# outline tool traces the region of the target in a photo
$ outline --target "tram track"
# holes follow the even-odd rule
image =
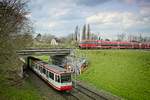
[[[64,100],[82,100],[80,99],[76,96],[74,95],[70,92],[59,92],[60,95],[64,98],[66,99]]]
[[[89,100],[108,100],[108,99],[101,95],[83,86],[77,83],[76,82],[76,86],[74,86],[74,90],[72,90],[78,92],[78,94],[82,94],[83,95]],[[73,93],[72,91],[72,95],[76,95]],[[78,100],[83,100],[81,98]],[[77,96],[78,96],[78,95],[77,94]]]
[[[75,89],[81,92],[90,98],[90,99],[95,100],[109,100],[107,99],[101,95],[87,88],[86,88],[83,86],[79,84],[78,83],[76,88],[75,86]]]
[[[29,68],[26,74],[28,74],[28,78],[32,81],[32,85],[33,83],[37,89],[40,90],[39,93],[40,96],[45,98],[43,99],[45,100],[52,100],[50,99],[55,100],[82,100],[80,99],[79,99],[73,95],[67,92],[63,92],[57,91],[50,86],[42,79],[34,72],[31,70]]]

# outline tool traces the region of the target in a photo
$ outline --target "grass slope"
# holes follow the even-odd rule
[[[19,86],[11,86],[7,83],[9,83],[9,81],[7,81],[4,77],[0,75],[0,100],[40,100],[42,99],[40,95],[39,96],[39,92],[34,85],[34,83],[33,85],[31,80],[28,80],[30,79],[24,81],[23,85],[18,87]]]
[[[139,51],[127,50],[87,50],[83,50],[80,52],[85,53],[86,53],[88,58],[90,62],[89,68],[87,69],[85,73],[84,73],[78,78],[81,80],[83,80],[93,85],[99,89],[103,89],[108,91],[112,93],[122,97],[126,99],[135,100],[150,100],[150,52]]]

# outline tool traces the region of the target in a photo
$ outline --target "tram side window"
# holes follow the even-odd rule
[[[39,70],[39,65],[37,65],[37,69]]]
[[[54,81],[54,74],[50,72],[49,73],[49,78],[53,79]]]
[[[43,73],[46,74],[46,71],[44,67],[43,69]]]
[[[33,67],[35,65],[33,61],[31,61],[31,67]]]
[[[36,65],[33,61],[31,67],[33,67],[33,69]]]
[[[35,65],[36,70],[38,65],[36,64],[35,64]]]
[[[40,69],[41,74],[43,69],[41,66]]]
[[[48,78],[48,70],[46,70],[46,75]]]
[[[60,82],[60,77],[56,75],[55,76],[55,80],[56,82]]]

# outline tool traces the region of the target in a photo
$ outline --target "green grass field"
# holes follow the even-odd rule
[[[81,51],[81,52],[86,54],[90,63],[88,68],[85,73],[83,73],[80,77],[79,75],[79,79],[84,81],[96,87],[96,88],[105,90],[117,95],[126,99],[135,100],[150,100],[150,52],[141,51],[125,50],[90,50],[86,51],[86,50]]]

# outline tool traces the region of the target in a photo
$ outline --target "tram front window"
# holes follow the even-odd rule
[[[61,83],[64,83],[71,82],[71,74],[65,74],[61,75]]]

